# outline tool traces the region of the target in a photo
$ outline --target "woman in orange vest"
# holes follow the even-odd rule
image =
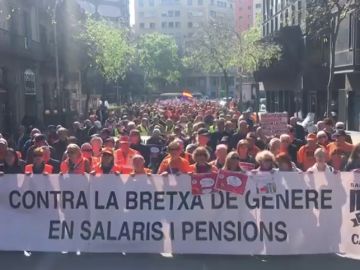
[[[191,169],[188,161],[180,156],[182,151],[180,144],[177,142],[171,142],[168,147],[168,149],[170,156],[169,158],[165,158],[161,163],[158,170],[158,174],[166,175],[169,174],[176,174],[187,173],[191,172]]]
[[[81,150],[79,146],[75,144],[70,144],[67,146],[67,150],[66,152],[68,157],[61,163],[60,173],[63,174],[80,174],[89,173],[91,170],[90,164],[88,160],[82,156]]]
[[[85,143],[81,145],[81,150],[83,157],[87,158],[89,161],[91,169],[94,170],[97,165],[99,164],[100,160],[100,158],[93,155],[93,152],[92,147],[90,143]]]
[[[114,164],[114,153],[113,149],[109,148],[105,148],[102,150],[101,161],[95,167],[95,168],[92,172],[93,175],[98,174],[120,174],[122,168]]]
[[[130,148],[129,136],[121,136],[119,140],[120,145],[119,149],[115,151],[115,164],[120,167],[122,168],[122,173],[125,174],[129,174],[132,170],[132,160],[135,155],[139,154],[139,152]]]
[[[206,148],[204,147],[197,147],[193,153],[192,157],[195,162],[194,164],[190,165],[191,171],[193,173],[217,173],[218,169],[214,166],[208,163],[209,158],[210,160],[210,155]]]
[[[133,168],[131,172],[130,173],[131,176],[135,176],[137,174],[142,174],[151,175],[151,169],[145,168],[145,159],[140,155],[135,155],[132,160]]]
[[[44,151],[41,146],[40,148],[36,148],[33,153],[33,164],[26,165],[25,168],[25,174],[51,174],[53,171],[53,166],[46,164],[45,163],[43,155],[44,155]]]

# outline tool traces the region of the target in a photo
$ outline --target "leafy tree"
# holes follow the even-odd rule
[[[86,21],[84,29],[79,37],[88,45],[88,53],[98,71],[99,71],[108,82],[115,82],[121,79],[123,79],[133,62],[135,52],[133,47],[131,46],[129,38],[128,31],[112,25],[108,22],[103,20],[96,20],[90,17],[88,17]]]
[[[188,44],[186,54],[184,60],[185,66],[201,70],[207,73],[216,72],[221,72],[224,76],[226,97],[229,95],[229,72],[237,70],[243,75],[251,73],[258,69],[260,66],[269,65],[272,61],[280,56],[281,49],[271,42],[262,40],[260,25],[253,27],[248,31],[242,34],[236,32],[233,25],[224,21],[212,21],[208,24],[203,26],[199,32],[195,36]]]
[[[324,38],[329,40],[329,48],[330,52],[329,61],[329,75],[327,87],[327,115],[330,115],[331,105],[331,97],[333,89],[334,78],[335,62],[336,43],[338,39],[338,36],[341,23],[348,17],[350,13],[354,12],[354,14],[359,11],[360,4],[358,0],[307,0],[307,14],[306,18],[307,30],[307,34],[312,37],[324,39]]]
[[[157,90],[165,85],[178,82],[180,75],[181,62],[178,53],[178,47],[175,41],[172,37],[156,32],[154,33],[146,34],[140,37],[137,43],[137,61],[144,74],[145,82],[152,88]]]

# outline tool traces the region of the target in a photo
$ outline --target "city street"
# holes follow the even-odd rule
[[[337,270],[341,269],[354,270],[359,268],[359,261],[341,258],[335,255],[288,256],[236,256],[194,255],[178,255],[173,258],[165,258],[159,255],[141,254],[124,255],[120,254],[89,254],[78,256],[71,254],[34,254],[30,257],[25,257],[22,252],[2,252],[0,255],[0,268],[5,269],[18,270],[22,269],[31,270],[44,270],[48,269],[55,270],[93,270],[97,269],[106,270],[118,269],[135,270],[168,270],[172,269],[179,270],[214,270],[225,269],[229,270],[234,269],[254,269],[258,270],[267,269],[279,270],[292,268],[292,270],[315,269]]]

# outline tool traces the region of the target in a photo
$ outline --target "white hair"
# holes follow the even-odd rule
[[[228,149],[227,145],[223,144],[220,144],[216,146],[216,151],[221,150],[219,149],[223,149],[227,151]]]

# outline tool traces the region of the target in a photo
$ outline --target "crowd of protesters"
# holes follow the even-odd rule
[[[353,145],[350,136],[346,133],[344,123],[336,122],[328,118],[316,124],[317,132],[308,134],[295,117],[290,117],[287,133],[269,137],[264,135],[263,129],[258,123],[256,115],[249,112],[239,112],[235,106],[222,107],[218,102],[188,102],[149,103],[124,105],[117,111],[109,112],[101,119],[95,114],[83,121],[76,121],[69,127],[50,125],[45,131],[37,128],[20,126],[17,141],[12,143],[0,135],[0,174],[79,174],[90,173],[94,175],[109,174],[170,174],[215,172],[221,169],[243,172],[250,169],[254,171],[292,171],[325,172],[350,171],[360,169],[360,145]]]

